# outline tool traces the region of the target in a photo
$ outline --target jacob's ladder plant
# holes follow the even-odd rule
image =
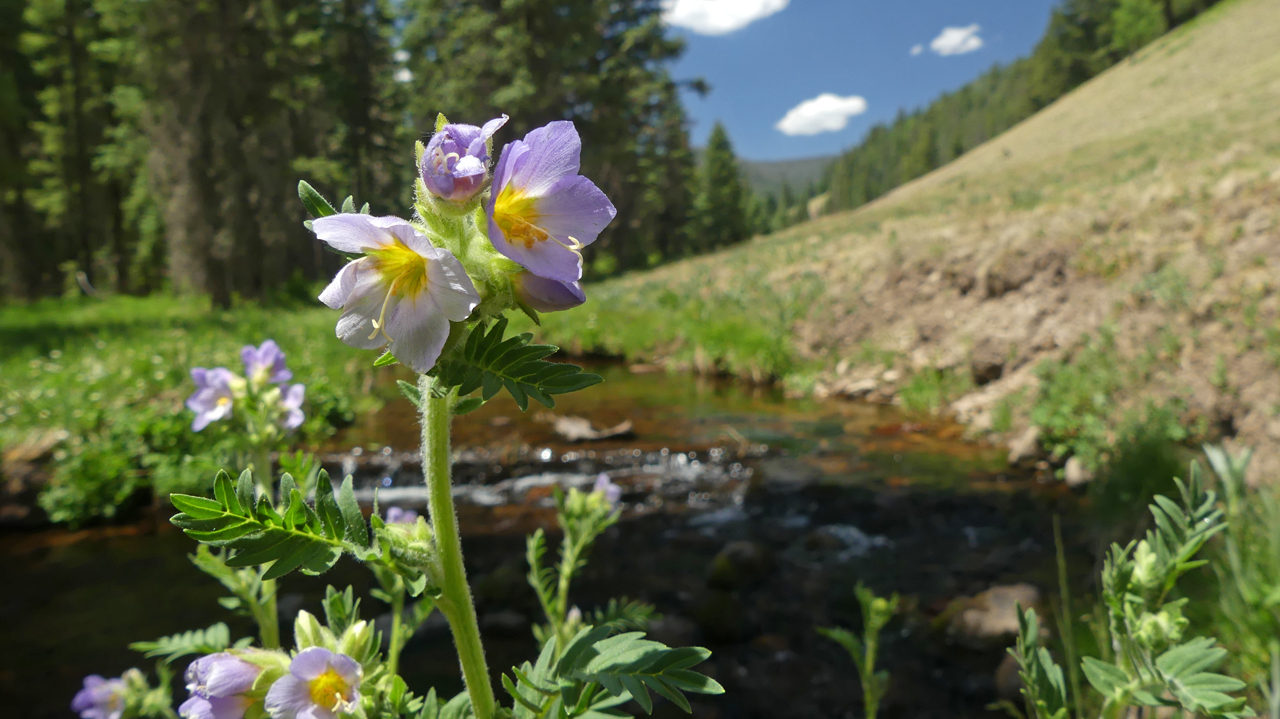
[[[349,475],[336,490],[323,471],[315,483],[313,501],[289,474],[282,475],[276,496],[265,461],[234,481],[224,472],[215,479],[213,498],[173,494],[175,524],[204,545],[193,559],[236,595],[223,603],[259,620],[260,646],[246,639],[231,645],[225,624],[136,646],[164,663],[184,655],[201,655],[187,671],[188,698],[178,710],[186,719],[333,719],[340,716],[386,719],[617,717],[629,699],[651,712],[651,690],[690,711],[685,693],[721,694],[718,683],[690,669],[710,656],[702,647],[672,648],[645,638],[641,628],[653,610],[639,603],[615,604],[587,620],[568,604],[568,589],[594,538],[617,519],[618,489],[605,479],[591,492],[556,496],[564,537],[556,571],[540,567],[546,539],[539,533],[530,540],[531,582],[546,612],[547,625],[535,632],[542,643],[540,656],[502,676],[511,704],[503,707],[491,683],[465,567],[450,478],[451,417],[473,410],[505,390],[523,411],[531,400],[553,408],[555,396],[587,388],[602,380],[578,367],[546,360],[557,348],[533,343],[531,334],[507,335],[506,311],[521,311],[536,321],[539,314],[582,304],[582,252],[617,214],[609,199],[579,172],[580,140],[571,122],[554,122],[506,145],[491,176],[492,137],[507,120],[503,116],[480,127],[448,123],[441,115],[430,143],[417,145],[416,214],[411,220],[359,211],[350,197],[339,212],[305,182],[298,187],[316,237],[348,260],[319,299],[340,312],[335,335],[353,347],[382,351],[374,365],[401,363],[418,374],[417,383],[399,383],[420,411],[428,517],[397,510],[365,521]],[[295,651],[286,654],[274,629],[274,581],[295,570],[319,575],[345,554],[369,565],[380,585],[372,595],[393,608],[387,654],[371,624],[359,619],[359,600],[330,586],[323,623],[305,611],[294,620]],[[440,610],[452,631],[466,690],[445,703],[434,694],[415,698],[398,675],[400,651],[407,636],[434,610]],[[209,369],[191,404],[202,422],[218,420],[238,400],[235,376]],[[274,355],[264,346],[245,358],[249,388],[283,382]],[[93,684],[93,705],[144,706],[116,685]],[[131,711],[131,716],[172,716],[169,708]]]

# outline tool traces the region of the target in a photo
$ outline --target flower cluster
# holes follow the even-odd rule
[[[186,406],[196,414],[191,427],[195,431],[201,431],[211,423],[231,417],[238,402],[250,406],[255,413],[266,416],[270,425],[289,431],[300,426],[305,418],[302,407],[305,397],[305,386],[301,384],[286,385],[293,375],[286,365],[286,356],[274,340],[267,339],[260,347],[245,346],[241,352],[245,376],[241,377],[225,367],[206,368],[198,367],[191,369],[191,375],[197,390],[186,400]]]
[[[571,121],[553,122],[505,145],[491,177],[489,170],[492,137],[509,119],[505,115],[479,126],[442,122],[425,148],[419,143],[418,217],[415,221],[347,212],[318,218],[311,225],[318,238],[340,252],[358,256],[344,266],[318,299],[333,309],[342,309],[335,333],[345,344],[364,349],[386,348],[399,361],[422,374],[433,369],[458,323],[499,314],[517,307],[531,314],[568,309],[584,303],[582,248],[592,243],[617,214],[613,204],[589,179],[579,175],[581,141]]]

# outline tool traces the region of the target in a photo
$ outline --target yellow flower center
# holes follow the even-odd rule
[[[216,401],[216,405],[219,407],[224,407],[231,404],[232,402],[231,398],[225,396],[221,396]]]
[[[350,688],[342,677],[332,668],[328,668],[325,672],[309,682],[310,698],[315,704],[332,711],[340,704],[347,700],[347,694]]]
[[[372,339],[380,333],[391,342],[391,338],[385,333],[385,315],[392,296],[396,295],[406,298],[415,297],[428,287],[429,280],[427,270],[427,259],[397,239],[393,243],[381,249],[366,253],[373,261],[373,268],[380,274],[387,289],[378,320],[373,321],[374,331],[368,338]]]
[[[535,224],[541,218],[536,209],[536,198],[527,197],[518,191],[507,188],[500,193],[494,205],[493,217],[506,238],[513,243],[519,242],[525,245],[526,249],[532,249],[535,243],[547,240],[550,236],[548,232]]]

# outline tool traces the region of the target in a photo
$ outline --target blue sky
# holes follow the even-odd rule
[[[672,68],[674,78],[704,77],[713,87],[706,99],[686,93],[685,105],[693,121],[693,143],[702,146],[715,120],[724,122],[739,156],[759,161],[834,154],[857,143],[874,123],[891,120],[900,108],[919,108],[943,92],[959,88],[997,62],[1007,62],[1029,53],[1044,31],[1056,0],[683,0],[668,0],[667,20],[674,32],[687,38],[687,52]],[[786,116],[788,134],[775,127]],[[834,129],[847,117],[847,126]]]

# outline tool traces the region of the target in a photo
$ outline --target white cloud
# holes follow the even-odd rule
[[[930,48],[939,55],[945,56],[963,54],[978,50],[984,44],[982,39],[977,34],[980,29],[979,25],[974,24],[964,27],[946,27],[941,32],[930,44]]]
[[[920,44],[915,44],[910,50],[910,56],[917,56],[921,54],[924,50],[924,46]]]
[[[814,135],[824,132],[839,131],[847,126],[849,118],[867,111],[867,104],[864,98],[857,96],[842,97],[831,93],[824,93],[815,98],[804,101],[792,109],[775,125],[776,129],[787,135]]]
[[[721,35],[736,31],[754,22],[783,10],[790,0],[662,0],[663,20],[668,24],[688,29],[703,35]]]

